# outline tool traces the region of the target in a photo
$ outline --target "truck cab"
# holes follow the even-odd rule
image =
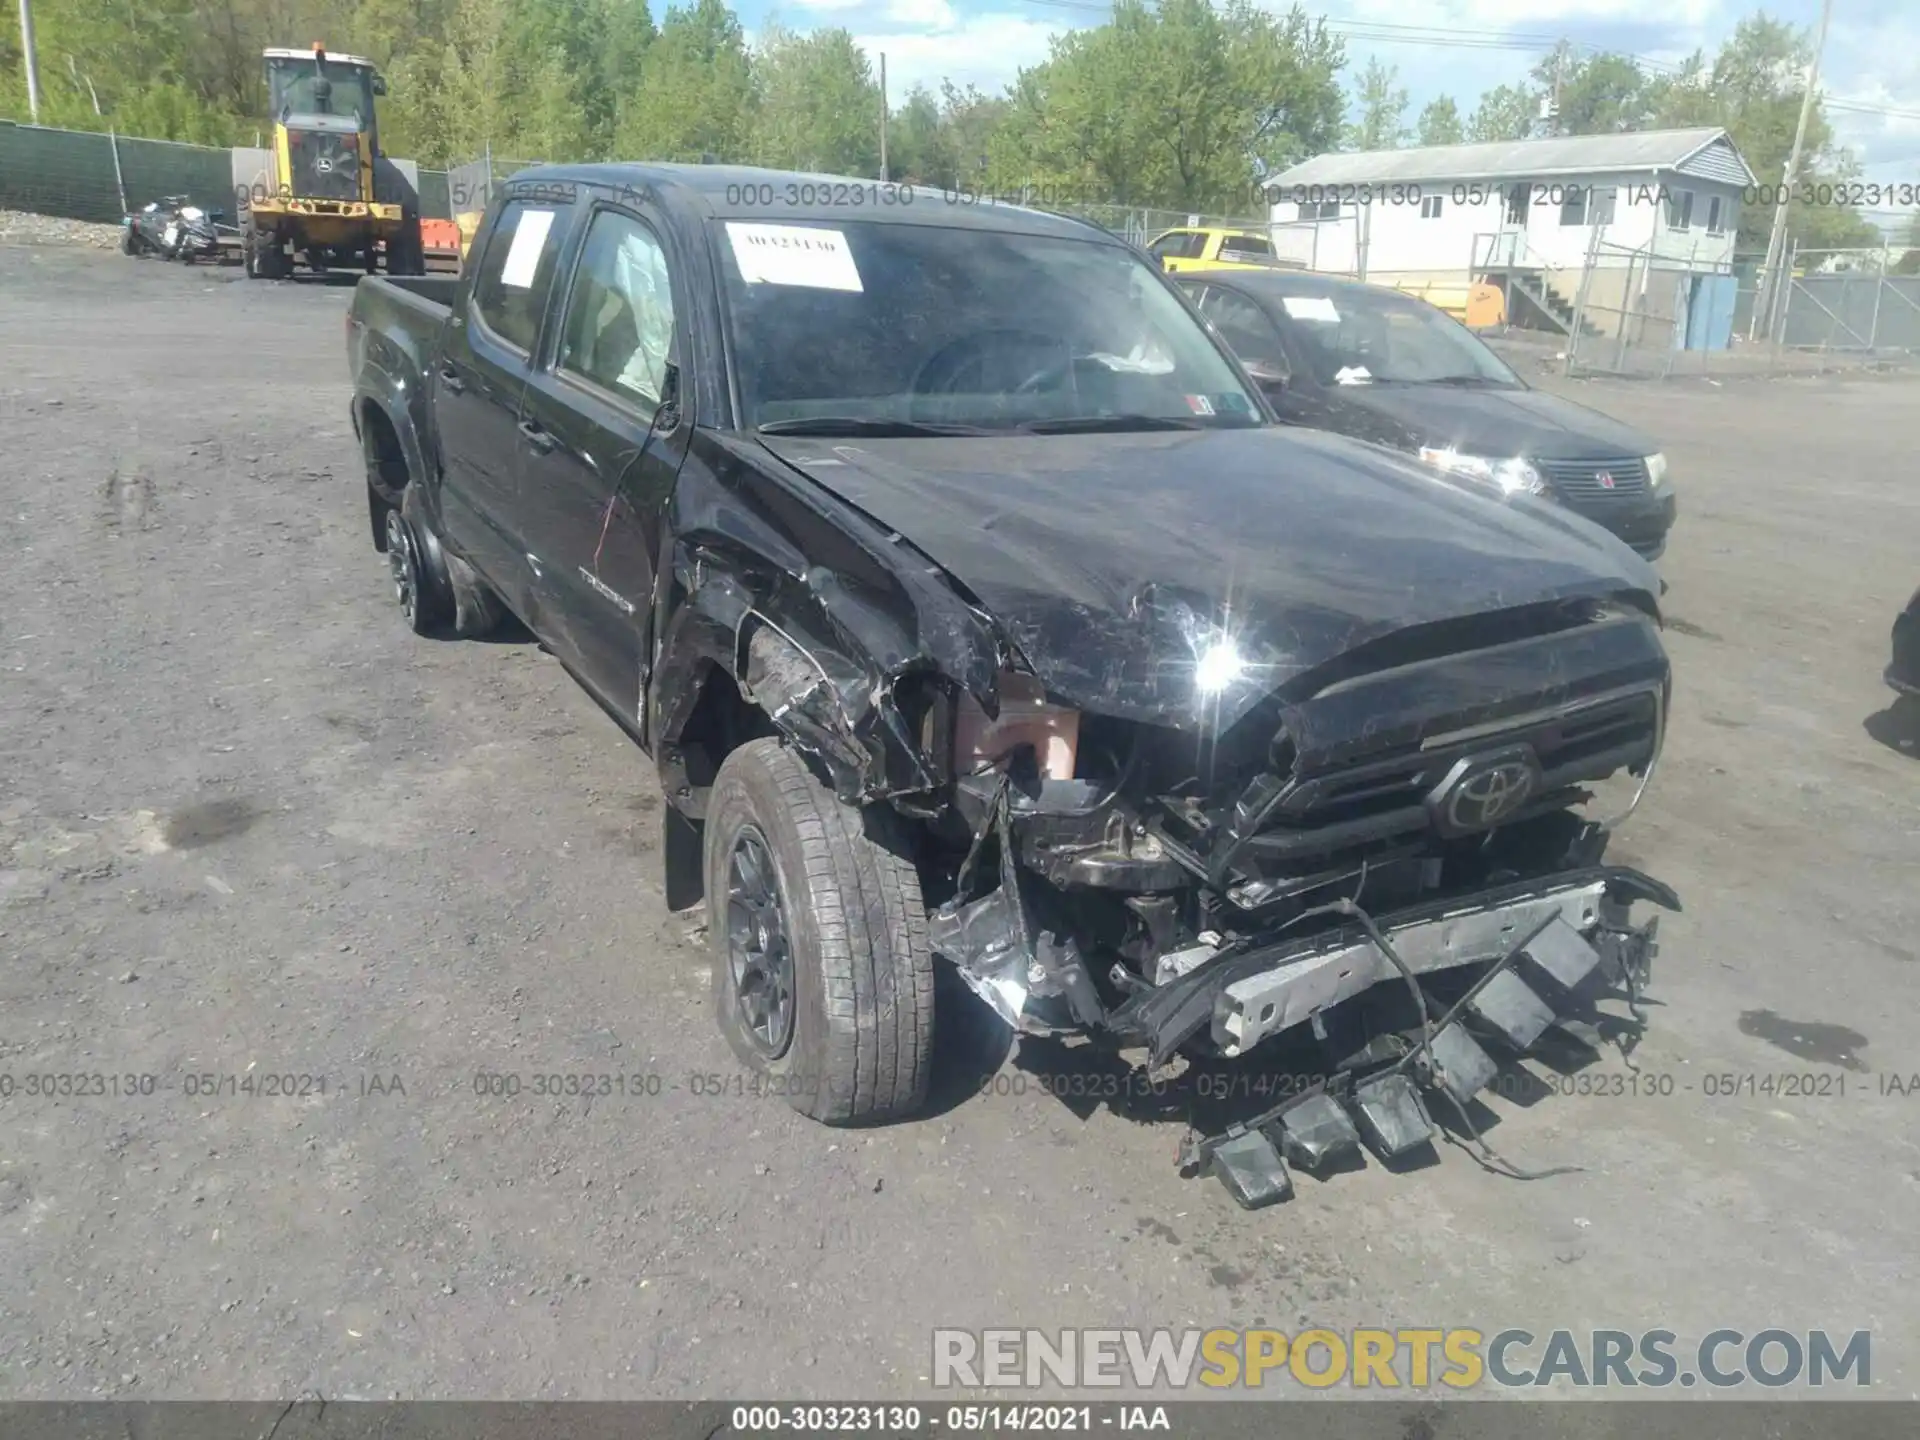
[[[1256,231],[1218,227],[1188,227],[1167,230],[1149,242],[1147,249],[1167,271],[1175,273],[1203,269],[1263,269],[1287,263],[1276,258],[1271,238]]]

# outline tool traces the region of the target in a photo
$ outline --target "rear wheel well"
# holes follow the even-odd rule
[[[410,474],[404,450],[394,426],[383,408],[370,398],[361,402],[362,433],[369,484],[391,503],[396,503],[409,482]]]
[[[367,475],[367,501],[372,540],[377,551],[386,552],[386,514],[398,506],[410,481],[410,473],[404,451],[393,423],[379,404],[367,397],[359,402],[360,428]]]

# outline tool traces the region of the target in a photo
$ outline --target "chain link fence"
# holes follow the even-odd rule
[[[1560,358],[1566,374],[1655,377],[1816,372],[1873,362],[1906,363],[1920,355],[1920,277],[1895,274],[1898,249],[1812,251],[1790,248],[1777,285],[1769,285],[1763,256],[1736,254],[1728,260],[1621,245],[1596,237],[1583,268],[1530,282],[1549,293],[1539,297],[1567,329]]]

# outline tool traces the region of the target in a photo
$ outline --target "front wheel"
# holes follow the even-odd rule
[[[796,1110],[829,1125],[848,1125],[906,1118],[925,1104],[933,1054],[934,972],[918,875],[891,811],[846,806],[782,741],[762,738],[731,752],[716,777],[705,821],[705,875],[717,1018],[732,1050]]]

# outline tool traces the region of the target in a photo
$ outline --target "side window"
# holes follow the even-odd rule
[[[1222,258],[1240,255],[1269,256],[1273,254],[1272,244],[1265,237],[1235,235],[1224,238],[1222,246]]]
[[[674,307],[664,249],[654,232],[639,220],[611,210],[594,215],[568,299],[558,368],[629,399],[650,416],[660,402],[674,330]]]
[[[1592,189],[1589,220],[1594,226],[1607,226],[1614,223],[1617,192],[1617,187],[1603,187]]]
[[[1284,372],[1289,370],[1285,348],[1276,326],[1252,301],[1225,289],[1211,288],[1202,309],[1243,363],[1260,363]]]
[[[473,302],[486,327],[501,339],[524,351],[531,352],[537,339],[540,319],[553,279],[554,267],[564,226],[560,221],[561,211],[552,205],[511,199],[499,217],[474,276]]]

